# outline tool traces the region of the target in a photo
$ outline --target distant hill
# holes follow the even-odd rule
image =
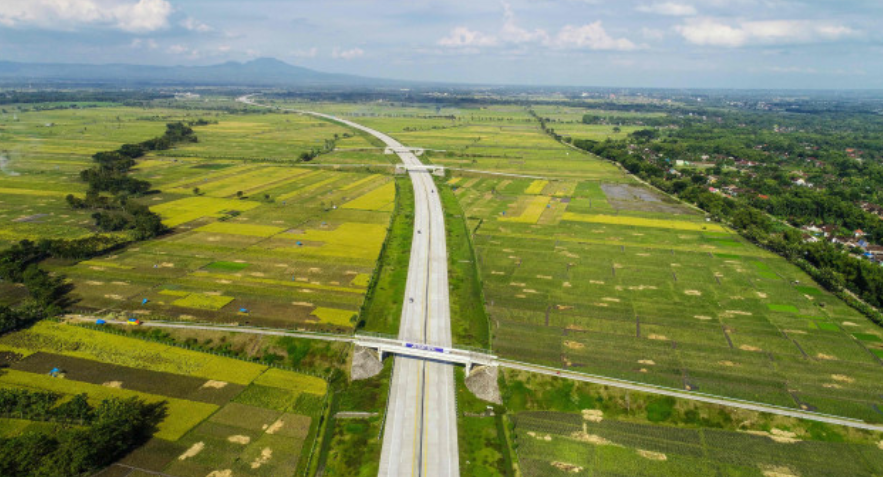
[[[376,86],[402,84],[399,81],[340,74],[326,73],[288,64],[274,58],[262,58],[242,63],[233,61],[209,66],[156,66],[121,64],[105,64],[101,65],[46,63],[24,63],[0,61],[0,83],[29,83],[147,85],[270,86]]]

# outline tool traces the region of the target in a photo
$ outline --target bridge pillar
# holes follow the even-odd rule
[[[469,377],[473,368],[473,363],[470,361],[468,361],[465,365],[465,377]]]

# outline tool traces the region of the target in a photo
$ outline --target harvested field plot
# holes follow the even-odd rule
[[[645,204],[673,206],[636,186],[578,182],[571,197],[561,199],[566,211],[558,222],[546,220],[547,197],[526,194],[529,181],[503,183],[501,178],[458,183],[456,194],[477,228],[474,239],[493,331],[495,352],[503,356],[624,379],[881,422],[879,393],[873,390],[883,371],[876,355],[879,335],[872,323],[820,288],[808,285],[812,279],[782,259],[754,247],[720,225],[689,214],[668,215]],[[841,374],[850,378],[838,381],[828,377]],[[868,332],[867,341],[853,335]]]
[[[0,376],[0,387],[14,387],[57,392],[66,395],[86,393],[91,402],[112,397],[138,397],[149,402],[167,401],[169,412],[152,441],[125,458],[121,463],[173,475],[207,475],[221,467],[229,466],[243,476],[291,475],[307,464],[301,457],[312,445],[316,422],[322,407],[307,403],[299,396],[308,395],[321,402],[326,394],[326,383],[322,379],[259,365],[68,325],[43,322],[29,330],[13,333],[0,338],[0,350],[11,350],[28,355]],[[0,420],[0,435],[10,435],[35,427],[31,423]],[[47,374],[53,367],[62,370],[58,378]],[[247,400],[251,405],[238,404]]]
[[[867,444],[809,441],[791,438],[788,431],[774,429],[778,434],[756,435],[730,431],[706,429],[685,429],[612,420],[597,422],[586,421],[580,415],[551,412],[523,412],[516,416],[519,461],[525,476],[577,475],[694,476],[721,475],[805,476],[816,475],[875,475],[883,470],[881,456],[883,451]],[[875,455],[872,460],[858,456]]]
[[[163,176],[179,187],[181,194],[163,193],[152,207],[177,232],[112,255],[58,270],[73,280],[79,307],[85,310],[115,310],[150,317],[221,322],[248,322],[279,327],[299,327],[339,331],[353,327],[350,319],[360,307],[386,235],[395,196],[395,184],[385,175],[249,165],[208,169],[208,183],[230,180],[250,171],[267,184],[257,201],[206,196],[184,196],[192,186],[204,193],[202,182],[190,172],[195,167],[190,163],[172,163],[163,168]],[[336,310],[338,314],[312,313],[318,308]]]

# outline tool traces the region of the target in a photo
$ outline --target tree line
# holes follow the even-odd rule
[[[149,191],[151,187],[148,182],[128,177],[128,173],[135,164],[135,159],[143,156],[147,151],[166,149],[179,142],[196,142],[196,137],[189,126],[179,122],[168,124],[164,135],[136,144],[125,144],[115,151],[95,153],[93,160],[98,164],[80,174],[90,185],[84,199],[69,194],[66,199],[71,208],[96,210],[92,216],[98,229],[105,232],[128,230],[128,235],[111,235],[97,234],[77,239],[41,239],[37,241],[23,240],[0,253],[0,279],[25,285],[29,297],[16,307],[0,306],[0,334],[18,329],[40,319],[61,313],[67,304],[67,295],[71,287],[62,276],[54,276],[39,267],[40,262],[49,258],[82,260],[101,255],[135,241],[147,240],[167,231],[159,216],[130,198]],[[110,197],[101,193],[110,191]]]
[[[72,208],[96,210],[92,215],[98,229],[106,232],[126,230],[132,230],[133,240],[145,240],[161,234],[167,230],[163,225],[159,216],[150,211],[148,207],[131,201],[129,197],[145,195],[151,191],[151,184],[146,181],[134,178],[128,174],[136,164],[136,160],[150,151],[168,150],[175,144],[185,142],[193,143],[198,141],[191,127],[181,122],[167,123],[164,135],[136,144],[125,144],[116,150],[100,152],[93,155],[94,166],[81,172],[79,178],[90,185],[83,199],[70,194],[65,199]],[[109,197],[101,193],[111,193]]]
[[[63,396],[55,393],[13,389],[0,389],[0,414],[35,421],[56,421],[55,429],[44,431],[28,431],[18,436],[0,439],[0,475],[7,477],[73,477],[97,470],[116,461],[131,449],[147,441],[167,414],[166,402],[147,403],[137,398],[123,399],[119,398],[107,399],[94,406],[89,403],[86,394],[80,394],[59,404]]]

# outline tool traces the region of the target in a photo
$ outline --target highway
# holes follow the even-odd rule
[[[379,477],[459,477],[459,459],[457,437],[457,420],[453,368],[451,364],[396,355],[385,421],[379,473]],[[444,215],[440,199],[431,176],[424,171],[409,171],[415,197],[415,226],[398,339],[410,342],[431,343],[446,347],[452,346]],[[301,111],[314,116],[322,117],[371,134],[393,150],[407,166],[421,166],[421,161],[411,151],[390,136],[356,123],[325,114]]]

